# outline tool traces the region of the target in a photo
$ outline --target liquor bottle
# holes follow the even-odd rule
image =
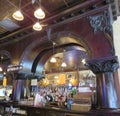
[[[67,101],[67,109],[70,110],[71,110],[71,105],[73,102],[72,94],[70,94],[69,99]]]
[[[68,100],[67,99],[67,95],[66,98],[64,102],[65,109],[66,107],[67,109],[67,104]]]

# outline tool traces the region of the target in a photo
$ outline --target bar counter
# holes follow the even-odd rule
[[[9,109],[12,105],[13,108],[20,108],[21,110],[22,112],[22,110],[26,111],[26,114],[23,114],[21,113],[13,115],[14,116],[109,116],[107,115],[112,116],[120,116],[120,109],[106,109],[108,108],[102,109],[91,109],[91,110],[87,112],[83,112],[79,111],[68,110],[64,108],[52,107],[38,107],[31,105],[24,104],[20,104],[16,102],[12,102],[0,101],[0,106],[5,107],[3,108],[8,107]]]

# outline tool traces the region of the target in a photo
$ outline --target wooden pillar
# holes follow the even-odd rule
[[[120,104],[119,103],[119,96],[117,92],[120,92],[116,89],[118,89],[116,85],[116,84],[115,80],[116,81],[114,73],[118,68],[119,67],[117,57],[110,57],[108,58],[93,60],[87,62],[87,65],[96,75],[97,80],[96,83],[97,88],[96,86],[97,102],[96,107],[105,108],[119,108]]]
[[[118,102],[120,105],[120,81],[119,74],[119,70],[117,69],[114,73],[114,77],[115,81],[114,79],[116,88],[118,98]]]

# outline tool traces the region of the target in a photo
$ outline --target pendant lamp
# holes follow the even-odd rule
[[[38,1],[39,8],[38,9],[34,11],[34,15],[37,19],[41,19],[45,18],[45,13],[42,9],[41,4],[41,0]]]
[[[1,56],[0,59],[0,72],[4,71],[3,70],[2,65],[3,56]]]
[[[36,22],[33,26],[33,29],[37,31],[43,30],[42,29],[42,24],[41,26],[40,22]]]
[[[56,58],[54,57],[52,57],[50,60],[51,63],[56,63]],[[53,54],[54,56],[54,50],[55,42],[53,42]]]
[[[24,17],[20,9],[21,5],[21,0],[19,2],[19,6],[18,10],[13,13],[12,17],[17,20],[20,21],[21,21],[25,18]]]
[[[34,13],[34,15],[37,19],[41,19],[45,18],[45,14],[43,10],[41,8],[37,9]]]
[[[61,67],[67,67],[67,65],[65,61],[64,62],[65,58],[64,60],[65,55],[65,51],[64,49],[63,56],[63,61],[61,65]]]

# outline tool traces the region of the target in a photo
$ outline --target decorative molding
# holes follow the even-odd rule
[[[115,56],[116,57],[104,58],[106,59],[92,60],[87,62],[86,66],[90,67],[88,68],[90,69],[94,72],[93,73],[97,74],[97,73],[112,72],[113,72],[119,68],[118,58]]]
[[[106,32],[109,31],[107,32],[112,32],[112,25],[110,23],[110,19],[109,12],[108,11],[104,11],[104,13],[102,14],[97,15],[93,16],[89,16],[88,18],[90,22],[91,27],[94,29],[94,30],[95,35],[98,31]]]

